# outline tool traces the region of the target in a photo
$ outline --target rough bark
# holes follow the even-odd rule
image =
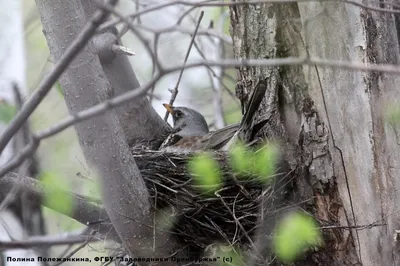
[[[391,99],[400,99],[398,79],[388,75],[309,66],[292,66],[275,68],[239,68],[238,93],[245,96],[258,79],[269,79],[270,87],[265,99],[265,104],[259,115],[260,119],[269,119],[263,130],[263,138],[279,137],[282,141],[286,157],[297,173],[293,194],[297,200],[311,200],[306,208],[312,210],[319,221],[342,226],[387,223],[386,226],[368,228],[361,230],[338,230],[324,231],[326,245],[325,250],[312,254],[307,260],[308,265],[353,265],[359,263],[366,265],[397,265],[399,260],[397,253],[393,247],[393,234],[399,221],[396,206],[399,183],[396,178],[400,173],[400,149],[396,130],[385,122],[382,113],[387,102]],[[247,5],[230,7],[235,58],[264,58],[308,55],[326,59],[370,62],[375,63],[397,63],[399,53],[393,15],[373,12],[345,3],[301,3],[297,4],[263,5]]]
[[[147,190],[139,171],[131,154],[116,110],[112,110],[103,115],[75,125],[79,140],[87,162],[100,176],[103,194],[103,202],[108,215],[124,246],[131,256],[140,257],[168,257],[175,249],[175,245],[170,241],[166,233],[158,232],[153,236],[152,218]],[[71,64],[60,79],[68,109],[71,114],[88,108],[114,95],[113,91],[118,85],[111,84],[102,68],[92,42],[90,42]],[[44,31],[53,59],[58,60],[66,48],[78,34],[86,21],[84,11],[80,1],[50,1],[36,0]],[[153,251],[153,237],[157,240]],[[141,106],[134,102],[136,109]],[[146,117],[136,113],[137,117]],[[145,131],[136,131],[143,135]],[[137,127],[140,123],[133,122]],[[148,136],[154,136],[147,131]],[[149,262],[143,262],[144,266]],[[171,261],[169,265],[174,265]]]

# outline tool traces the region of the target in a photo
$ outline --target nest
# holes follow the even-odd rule
[[[218,162],[223,176],[223,186],[214,193],[205,195],[203,189],[199,189],[199,185],[195,183],[187,169],[187,163],[193,155],[177,154],[172,154],[135,148],[133,152],[136,162],[145,181],[154,205],[157,210],[174,210],[174,221],[172,229],[177,236],[179,240],[192,247],[202,250],[211,244],[218,242],[230,245],[235,245],[247,250],[250,246],[252,237],[256,230],[260,212],[259,205],[267,188],[258,181],[250,176],[239,176],[233,172],[224,153],[214,152],[215,158]]]

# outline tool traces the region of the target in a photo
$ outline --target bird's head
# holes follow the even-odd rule
[[[204,117],[197,111],[190,108],[184,107],[177,107],[167,104],[163,104],[167,110],[172,116],[173,120],[174,128],[180,136],[198,136],[203,135],[209,132],[208,126]]]

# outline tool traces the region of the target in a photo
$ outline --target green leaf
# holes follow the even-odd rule
[[[230,150],[230,160],[233,170],[240,174],[250,173],[251,171],[252,166],[253,162],[253,153],[246,149],[246,148],[243,144],[239,143],[237,145]]]
[[[72,195],[66,192],[69,190],[70,185],[63,179],[59,178],[57,174],[50,172],[45,172],[41,174],[40,179],[44,184],[46,194],[45,199],[45,205],[52,209],[56,211],[67,215],[71,213],[72,209]]]
[[[210,153],[203,153],[193,157],[188,166],[189,170],[193,177],[195,182],[203,192],[208,193],[213,193],[217,190],[222,186],[222,180],[218,163],[215,161]]]
[[[255,153],[255,162],[254,169],[253,173],[257,175],[258,176],[260,181],[264,182],[268,182],[269,181],[271,176],[273,176],[276,170],[276,166],[279,156],[278,152],[278,148],[274,145],[268,144],[270,145],[265,145],[257,151]]]
[[[16,107],[7,103],[4,102],[0,102],[0,121],[6,124],[7,124],[11,121],[14,116],[16,112]]]
[[[237,172],[241,178],[251,175],[258,180],[264,183],[269,181],[270,177],[274,175],[276,169],[276,165],[278,158],[278,148],[274,145],[269,144],[262,146],[255,152],[248,149],[242,144],[238,144],[230,150],[230,160],[233,170]]]
[[[321,234],[315,221],[312,217],[297,212],[292,214],[287,217],[279,224],[277,228],[276,233],[274,240],[274,245],[278,256],[280,260],[286,263],[292,262],[302,254],[309,248],[319,246],[322,244],[322,239]]]

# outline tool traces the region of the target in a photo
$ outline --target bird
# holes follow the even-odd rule
[[[210,132],[206,121],[202,114],[192,108],[176,106],[169,104],[163,104],[167,111],[172,115],[173,123],[173,132],[163,142],[158,150],[169,153],[189,153],[198,151],[213,150],[219,150],[226,151],[238,139],[244,141],[248,141],[253,134],[252,130],[252,123],[255,112],[257,111],[265,93],[267,87],[265,82],[258,82],[252,94],[246,111],[240,123],[230,125],[218,130]]]

